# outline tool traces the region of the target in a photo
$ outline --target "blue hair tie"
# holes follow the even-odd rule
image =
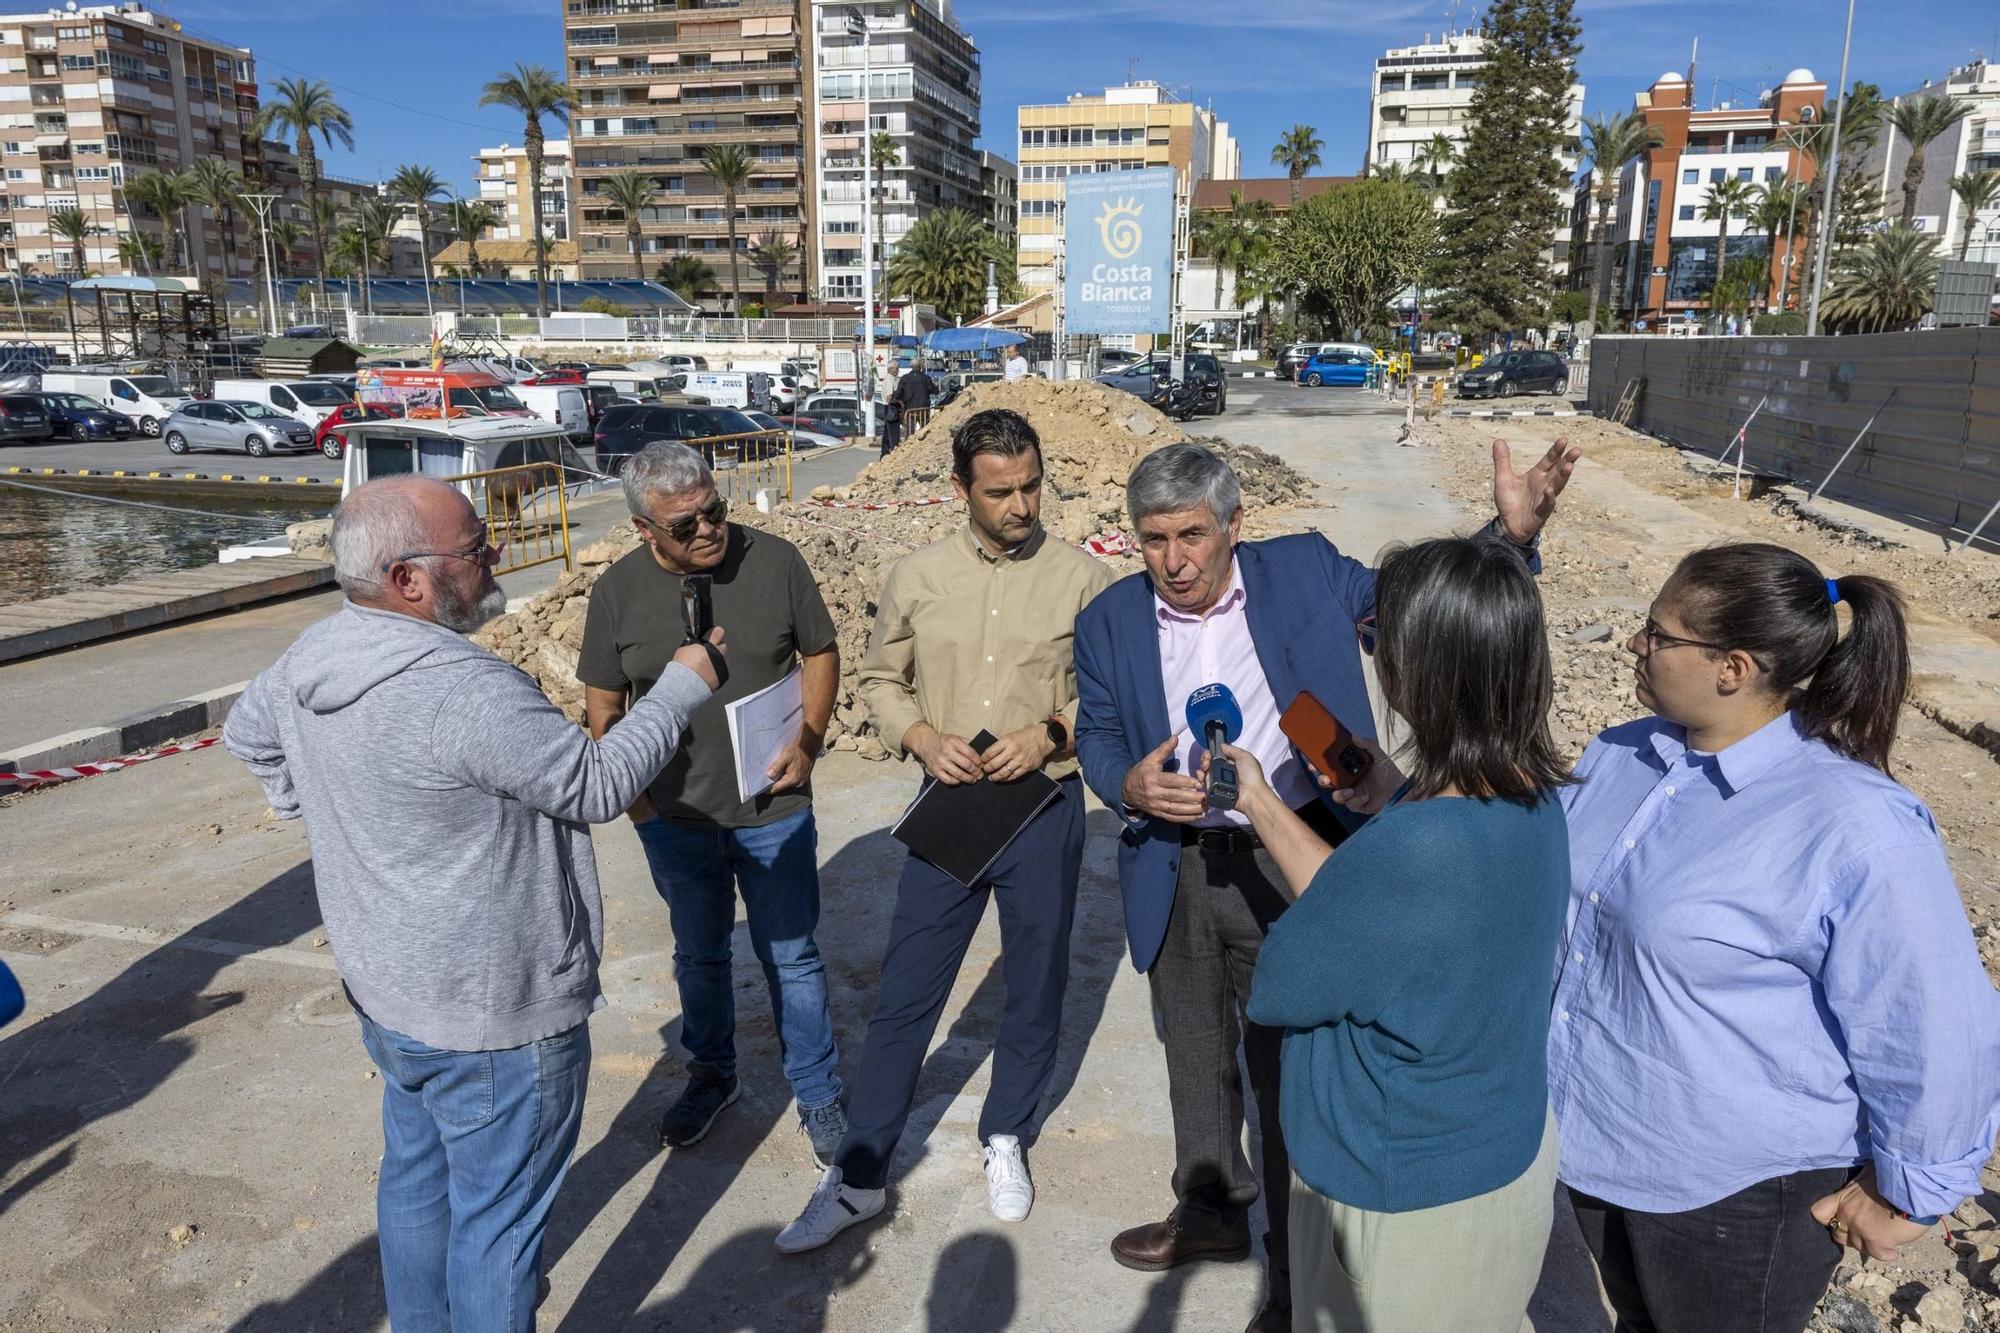
[[[1825,583],[1826,591],[1829,604],[1838,604],[1841,600],[1841,594],[1837,584],[1837,580],[1833,578],[1826,578]]]

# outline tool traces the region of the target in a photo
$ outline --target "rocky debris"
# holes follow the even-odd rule
[[[302,521],[286,525],[285,534],[288,547],[293,555],[332,562],[331,542],[332,518],[323,518]]]
[[[1569,637],[1573,640],[1582,643],[1607,643],[1613,638],[1613,631],[1610,625],[1600,622],[1572,631]]]
[[[196,1224],[183,1222],[174,1225],[166,1231],[166,1238],[175,1249],[184,1249],[191,1245],[198,1235],[199,1229]]]
[[[978,409],[1006,406],[1027,416],[1043,442],[1046,476],[1041,518],[1052,535],[1074,544],[1126,530],[1124,481],[1140,456],[1188,438],[1177,426],[1129,395],[1086,381],[979,384],[941,411],[919,435],[868,468],[849,486],[816,489],[808,499],[761,513],[746,504],[734,507],[732,519],[774,533],[798,546],[815,575],[836,626],[843,675],[826,741],[831,748],[883,759],[889,751],[874,734],[855,687],[884,580],[893,561],[958,529],[965,522],[962,504],[908,504],[950,495],[950,429]],[[476,640],[530,673],[567,716],[581,721],[584,695],[575,675],[589,588],[604,567],[639,544],[637,530],[625,522],[576,555],[576,567],[548,591],[481,631]],[[1277,456],[1255,448],[1210,440],[1230,460],[1242,483],[1246,536],[1267,536],[1294,529],[1288,510],[1309,496],[1313,484]],[[1141,567],[1136,554],[1104,557],[1120,575]],[[851,506],[903,502],[880,510]]]

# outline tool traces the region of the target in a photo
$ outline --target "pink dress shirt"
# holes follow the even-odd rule
[[[1227,591],[1204,615],[1188,615],[1169,606],[1155,593],[1155,608],[1167,717],[1176,734],[1187,732],[1186,705],[1189,694],[1202,685],[1219,682],[1229,687],[1244,715],[1243,734],[1233,743],[1257,757],[1275,793],[1289,806],[1297,810],[1317,797],[1317,786],[1307,769],[1298,761],[1278,724],[1282,708],[1273,696],[1256,651],[1245,609],[1247,595],[1232,559]],[[1192,774],[1205,744],[1192,734],[1181,734],[1177,755],[1180,773]],[[1203,827],[1247,826],[1249,821],[1241,812],[1209,810],[1196,823]]]

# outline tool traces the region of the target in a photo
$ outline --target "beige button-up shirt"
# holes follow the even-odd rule
[[[868,653],[859,672],[859,691],[887,746],[899,751],[908,729],[921,721],[946,734],[971,738],[983,729],[999,736],[1060,714],[1075,737],[1077,697],[1072,651],[1075,619],[1083,607],[1114,580],[1109,569],[1087,553],[1050,538],[1042,529],[1013,552],[995,557],[968,527],[897,561],[884,585]],[[1077,770],[1074,757],[1047,764],[1048,775],[1061,778]]]

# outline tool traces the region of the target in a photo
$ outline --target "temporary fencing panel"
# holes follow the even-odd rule
[[[1646,381],[1631,425],[1672,442],[1718,454],[1727,449],[1761,399],[1765,405],[1745,434],[1746,467],[1818,487],[1828,496],[1943,529],[1969,529],[2000,500],[2000,328],[1969,329],[1815,338],[1675,338],[1600,335],[1591,341],[1590,409],[1607,417],[1628,381]],[[1876,419],[1857,447],[1853,442]]]

